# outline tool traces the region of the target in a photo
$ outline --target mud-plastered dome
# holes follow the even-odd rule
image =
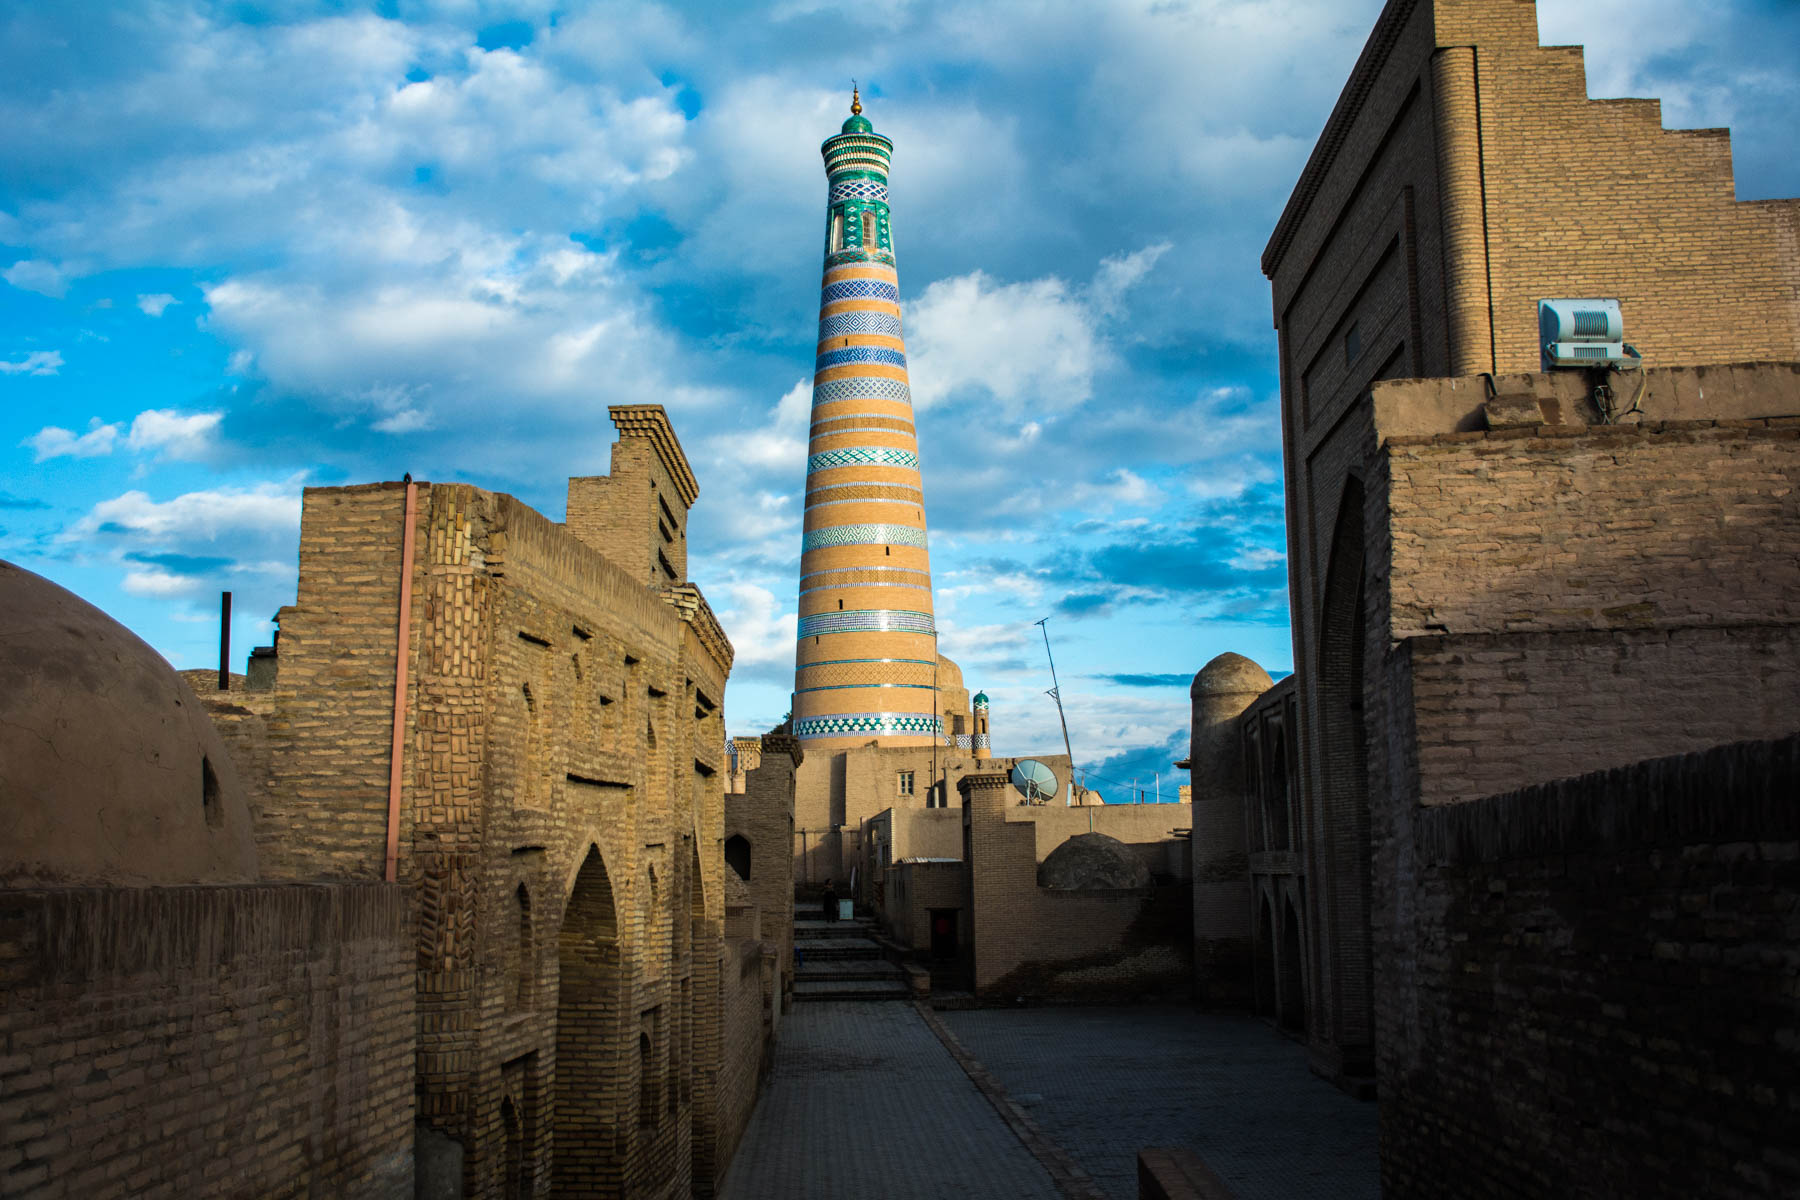
[[[1126,844],[1103,833],[1091,832],[1071,837],[1050,853],[1038,867],[1038,884],[1043,887],[1058,890],[1130,889],[1150,886],[1153,881],[1149,870],[1140,857]]]
[[[1274,685],[1266,671],[1252,660],[1234,652],[1225,652],[1212,659],[1195,675],[1190,688],[1190,698],[1220,695],[1249,693],[1258,694]]]
[[[0,755],[0,886],[139,885],[254,881],[259,873],[246,797],[227,750],[191,689],[155,650],[100,610],[54,583],[10,563],[0,562]]]

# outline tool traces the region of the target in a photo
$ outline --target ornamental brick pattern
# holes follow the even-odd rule
[[[928,542],[889,222],[887,176],[892,142],[876,133],[857,103],[842,130],[821,146],[829,183],[825,256],[808,456],[792,729],[811,752],[860,744],[931,745],[942,729],[934,687],[937,656],[929,571]]]

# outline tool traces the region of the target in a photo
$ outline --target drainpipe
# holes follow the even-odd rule
[[[414,557],[415,513],[417,486],[408,474],[406,481],[402,560],[396,638],[396,661],[387,817],[384,880],[396,882],[400,805],[404,758],[404,733],[406,714],[412,581]]]

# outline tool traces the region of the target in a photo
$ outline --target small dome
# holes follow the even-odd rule
[[[974,708],[989,708],[989,698],[985,692],[977,692],[973,698],[972,703]]]
[[[1207,663],[1194,677],[1190,690],[1190,697],[1246,693],[1259,694],[1274,685],[1272,679],[1260,666],[1246,657],[1233,652],[1225,652]]]
[[[1108,835],[1095,832],[1076,835],[1057,847],[1038,867],[1038,882],[1041,887],[1059,890],[1120,889],[1149,887],[1152,882],[1151,873],[1142,860],[1124,843]]]
[[[961,669],[955,662],[947,657],[939,655],[937,670],[937,685],[940,691],[951,691],[963,689],[964,685]]]
[[[846,120],[841,127],[841,134],[864,133],[873,133],[872,123],[866,118],[859,114],[855,114]]]
[[[0,743],[0,886],[127,885],[252,882],[259,874],[248,806],[230,755],[194,693],[160,654],[102,611],[36,574],[0,561]]]

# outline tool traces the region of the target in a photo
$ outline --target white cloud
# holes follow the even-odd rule
[[[741,666],[772,665],[791,665],[794,660],[795,640],[797,636],[797,613],[783,610],[770,590],[755,584],[737,583],[727,586],[731,607],[717,614],[736,651],[736,663]]]
[[[135,417],[125,441],[126,447],[135,452],[159,452],[168,458],[190,460],[202,458],[214,448],[217,430],[224,416],[222,411],[199,413],[182,413],[175,410],[146,410]]]
[[[57,374],[64,361],[61,351],[31,351],[18,361],[0,360],[0,374],[19,374],[37,376],[52,376]]]
[[[1163,241],[1129,254],[1110,257],[1103,261],[1090,287],[1090,298],[1095,309],[1105,316],[1114,317],[1122,313],[1125,294],[1148,275],[1155,265],[1173,247],[1169,241]]]
[[[978,271],[932,283],[906,310],[910,374],[916,404],[924,409],[971,385],[985,388],[1009,417],[1025,406],[1063,410],[1078,405],[1090,397],[1094,374],[1108,357],[1095,328],[1095,316],[1060,279],[1052,277],[1005,285]]]
[[[166,293],[139,294],[136,299],[137,305],[142,312],[154,318],[161,316],[166,309],[172,305],[179,303],[173,295]]]
[[[15,287],[55,298],[62,298],[67,292],[67,281],[63,273],[56,265],[44,260],[20,260],[0,273],[0,278]]]
[[[371,427],[374,431],[391,434],[402,434],[422,431],[432,428],[432,422],[428,414],[416,408],[405,408],[373,423]]]
[[[101,424],[98,418],[93,418],[87,432],[79,435],[70,430],[54,426],[47,426],[21,443],[33,449],[38,462],[64,456],[83,458],[106,456],[112,453],[120,431],[118,424]]]
[[[142,491],[133,490],[95,505],[88,515],[76,522],[65,536],[76,539],[104,535],[123,536],[152,543],[211,543],[233,535],[285,535],[298,530],[301,505],[301,476],[279,483],[267,482],[248,487],[224,487],[187,493],[159,503]]]

